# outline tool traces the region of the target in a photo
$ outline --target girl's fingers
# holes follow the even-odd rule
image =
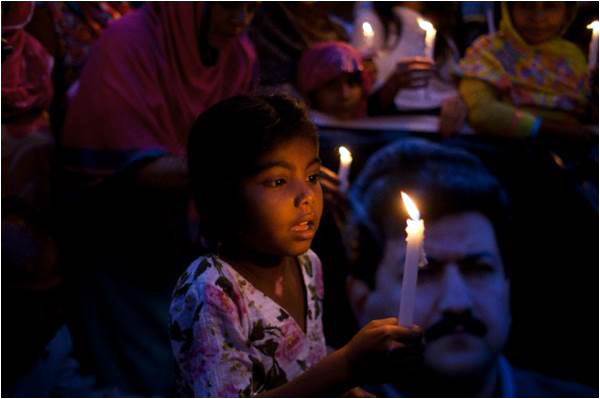
[[[340,181],[336,173],[335,173],[327,168],[323,167],[321,167],[321,183],[323,186],[332,187],[336,187],[340,185]]]
[[[321,166],[320,169],[321,174],[325,177],[338,180],[337,179],[338,177],[336,173],[330,169],[324,166]]]

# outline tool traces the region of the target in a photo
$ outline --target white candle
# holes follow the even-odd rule
[[[600,23],[599,21],[594,21],[586,27],[593,30],[592,37],[589,48],[588,65],[590,71],[596,68],[598,64],[598,48],[599,44],[598,39],[599,39]]]
[[[407,194],[401,192],[402,199],[405,206],[410,217],[407,221],[406,233],[407,233],[406,241],[407,243],[403,273],[399,313],[399,324],[406,327],[412,326],[415,303],[418,268],[422,256],[424,232],[424,222],[420,219],[420,215],[418,209]]]
[[[361,47],[361,52],[364,57],[372,57],[374,50],[373,51],[374,45],[374,36],[375,34],[371,24],[368,22],[363,22],[362,25],[363,44]]]
[[[350,152],[345,146],[340,146],[339,149],[340,159],[340,163],[338,173],[338,177],[340,181],[340,191],[346,192],[349,186],[349,182],[348,180],[349,176],[350,166],[352,162],[352,157]]]
[[[419,17],[417,20],[419,27],[425,31],[425,46],[424,55],[429,58],[433,60],[434,45],[436,34],[436,30],[430,22]]]

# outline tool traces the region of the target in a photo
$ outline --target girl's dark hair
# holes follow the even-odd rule
[[[481,161],[475,156],[462,149],[448,147],[421,139],[403,139],[384,147],[372,156],[355,182],[350,194],[353,211],[346,233],[346,245],[352,265],[352,273],[373,287],[376,269],[383,255],[383,245],[386,238],[403,237],[407,214],[400,200],[400,190],[410,195],[418,205],[423,221],[433,222],[447,215],[471,211],[479,212],[488,218],[493,225],[507,273],[507,257],[510,253],[507,237],[509,218],[508,198],[498,180],[489,173]]]
[[[402,34],[402,22],[393,9],[400,3],[393,1],[373,1],[373,9],[382,23],[384,31],[384,38],[383,42],[385,48],[393,48],[397,43],[399,41]],[[396,39],[394,43],[388,43],[389,37],[393,31]]]
[[[258,160],[263,154],[292,139],[299,137],[305,137],[313,140],[318,146],[318,134],[315,126],[308,117],[305,106],[297,100],[283,94],[267,94],[269,95],[238,96],[227,99],[213,106],[197,117],[191,129],[188,141],[188,164],[190,188],[200,219],[200,233],[205,242],[207,251],[216,251],[218,243],[226,240],[237,227],[243,215],[244,206],[241,194],[241,185],[243,180],[257,173]]]
[[[420,11],[425,18],[431,20],[438,32],[435,42],[435,50],[436,58],[444,58],[449,56],[448,40],[447,38],[453,36],[457,24],[458,12],[458,8],[455,2],[424,1]],[[383,42],[385,48],[394,48],[401,37],[403,29],[403,23],[394,10],[395,7],[402,6],[402,2],[392,1],[373,1],[373,9],[381,21],[384,29],[384,38]],[[395,33],[395,41],[389,44],[389,39],[392,33]]]

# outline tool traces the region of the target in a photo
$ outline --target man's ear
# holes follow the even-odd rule
[[[348,276],[346,280],[346,290],[349,301],[353,312],[356,319],[361,323],[364,318],[364,314],[365,306],[368,297],[371,291],[366,283],[352,276]]]

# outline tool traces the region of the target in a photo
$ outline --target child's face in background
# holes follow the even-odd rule
[[[538,45],[560,35],[566,21],[567,15],[567,6],[565,2],[555,2],[545,1],[543,2],[515,2],[511,4],[512,10],[512,21],[515,28],[524,40],[531,45]]]
[[[260,172],[243,182],[242,189],[246,206],[245,212],[246,218],[241,228],[242,243],[247,247],[264,254],[279,256],[297,256],[308,250],[319,225],[323,207],[323,200],[321,186],[319,180],[321,163],[318,157],[318,149],[316,143],[310,138],[299,137],[283,143],[259,159]]]
[[[314,108],[322,112],[336,117],[342,119],[350,119],[355,117],[361,102],[363,95],[363,88],[361,80],[360,72],[352,73],[346,72],[331,80],[315,91],[312,99]]]
[[[241,35],[246,31],[258,9],[260,2],[212,2],[210,25],[207,37],[209,44],[214,48],[218,49],[222,48]]]

